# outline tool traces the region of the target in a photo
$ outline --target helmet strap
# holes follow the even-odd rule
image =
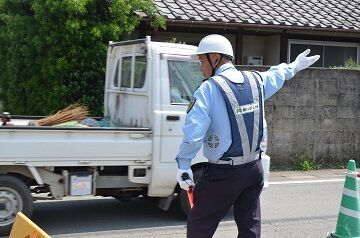
[[[215,66],[214,68],[210,59],[209,53],[207,53],[205,54],[209,63],[211,67],[212,71],[211,77],[214,76],[215,72],[223,57],[223,54],[220,54],[221,56],[220,60],[218,62]]]

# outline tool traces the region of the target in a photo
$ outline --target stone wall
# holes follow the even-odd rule
[[[271,165],[272,169],[277,169],[292,168],[295,159],[299,159],[301,156],[313,160],[324,167],[338,167],[345,164],[345,166],[348,159],[355,159],[359,164],[360,154],[360,107],[360,70],[350,70],[311,68],[300,72],[292,79],[286,82],[282,89],[265,102],[266,117],[268,124],[269,138],[268,153],[272,158]],[[241,66],[240,69],[249,69],[253,70],[266,71],[269,67],[257,67]]]

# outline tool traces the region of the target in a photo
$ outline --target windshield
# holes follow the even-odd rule
[[[200,62],[196,61],[183,61],[169,60],[168,63],[170,84],[171,104],[187,104],[191,101],[194,91],[199,87],[202,82],[203,78],[202,74],[200,70]]]

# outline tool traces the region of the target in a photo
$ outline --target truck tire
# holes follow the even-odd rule
[[[32,213],[33,209],[33,199],[29,188],[23,181],[16,177],[8,175],[0,175],[0,236],[4,236],[9,234],[17,212],[21,212],[30,217]]]
[[[179,187],[178,188],[177,192],[178,196],[178,207],[183,216],[187,216],[187,215],[190,211],[191,210],[190,205],[188,198],[187,191],[184,190]],[[202,167],[198,167],[193,171],[193,175],[195,183],[197,182],[197,181],[200,177],[202,173]]]

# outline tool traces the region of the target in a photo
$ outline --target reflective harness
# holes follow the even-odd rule
[[[249,163],[258,159],[260,152],[260,145],[263,135],[264,100],[263,87],[254,73],[249,72],[249,76],[242,72],[244,83],[234,83],[222,75],[214,76],[211,78],[219,89],[225,101],[230,121],[231,128],[232,142],[229,148],[218,161],[213,162],[211,163],[223,164],[240,165]]]

